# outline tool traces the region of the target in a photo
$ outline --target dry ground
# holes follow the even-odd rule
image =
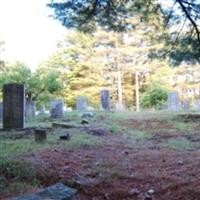
[[[98,113],[95,118],[89,120],[90,126],[105,130],[105,134],[99,135],[92,135],[79,129],[67,130],[71,137],[71,141],[61,141],[57,139],[57,136],[66,132],[66,130],[55,130],[48,135],[49,139],[47,144],[36,145],[32,141],[32,135],[26,139],[22,138],[13,140],[4,138],[1,142],[0,155],[4,161],[0,166],[0,185],[1,199],[22,193],[27,193],[37,190],[42,187],[48,186],[57,182],[62,182],[69,186],[78,189],[77,200],[144,200],[148,199],[159,200],[200,200],[200,133],[199,116],[189,115],[178,116],[165,113],[144,113],[140,114],[128,113]],[[5,169],[5,160],[11,160],[14,151],[16,162],[28,163],[28,171],[32,170],[32,177],[22,168],[18,169],[24,170],[22,174],[13,172]],[[80,119],[75,114],[69,117],[72,123],[79,123]],[[36,181],[26,187],[29,178]],[[9,146],[13,144],[14,150]],[[21,184],[20,188],[16,182]],[[5,186],[10,189],[5,190]]]

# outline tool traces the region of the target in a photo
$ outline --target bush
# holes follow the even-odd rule
[[[158,86],[153,85],[152,87],[151,85],[143,95],[141,100],[141,104],[143,108],[153,108],[160,109],[162,105],[164,105],[167,101],[167,91]]]

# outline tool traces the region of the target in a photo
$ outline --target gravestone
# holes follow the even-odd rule
[[[0,102],[0,121],[2,121],[3,117],[3,103]]]
[[[24,85],[12,83],[10,84],[5,84],[3,87],[3,128],[6,129],[24,128],[24,112],[25,94]]]
[[[196,112],[200,112],[200,100],[195,100],[193,106],[193,110]]]
[[[189,112],[190,110],[190,104],[188,100],[184,100],[182,104],[183,109],[185,112]]]
[[[52,118],[60,118],[64,117],[64,101],[62,100],[54,100],[52,101],[51,102],[51,108],[50,113]]]
[[[39,109],[39,114],[45,114],[45,106],[41,106]]]
[[[172,92],[168,93],[168,111],[174,112],[178,112],[180,109],[179,96],[178,92]]]
[[[101,93],[101,106],[103,110],[110,110],[110,106],[111,108],[110,103],[110,91],[108,90],[102,90]]]
[[[118,111],[125,111],[125,105],[121,102],[116,102],[115,105],[115,110]]]
[[[87,101],[86,97],[82,96],[78,96],[76,100],[76,108],[78,111],[82,111],[87,110]]]
[[[25,108],[25,118],[29,120],[29,119],[33,119],[35,116],[35,102],[31,101],[26,101]]]

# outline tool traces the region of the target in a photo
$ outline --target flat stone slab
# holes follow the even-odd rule
[[[64,128],[68,129],[75,128],[81,128],[81,126],[78,126],[71,124],[62,123],[58,123],[54,122],[53,124],[52,122],[52,127],[55,128]]]
[[[77,190],[70,188],[61,183],[58,183],[54,185],[46,188],[37,193],[25,196],[18,197],[11,199],[14,200],[75,200],[75,195],[77,191]]]

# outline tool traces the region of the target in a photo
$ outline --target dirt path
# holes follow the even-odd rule
[[[200,151],[175,151],[164,149],[155,150],[145,149],[135,149],[127,147],[125,139],[118,136],[109,136],[110,144],[107,144],[103,147],[88,147],[67,151],[64,149],[53,149],[49,151],[45,151],[31,158],[31,161],[37,166],[39,179],[41,180],[44,185],[50,185],[56,182],[61,181],[67,184],[67,185],[78,189],[78,200],[102,200],[106,199],[115,200],[143,200],[147,199],[164,200],[200,200]]]

